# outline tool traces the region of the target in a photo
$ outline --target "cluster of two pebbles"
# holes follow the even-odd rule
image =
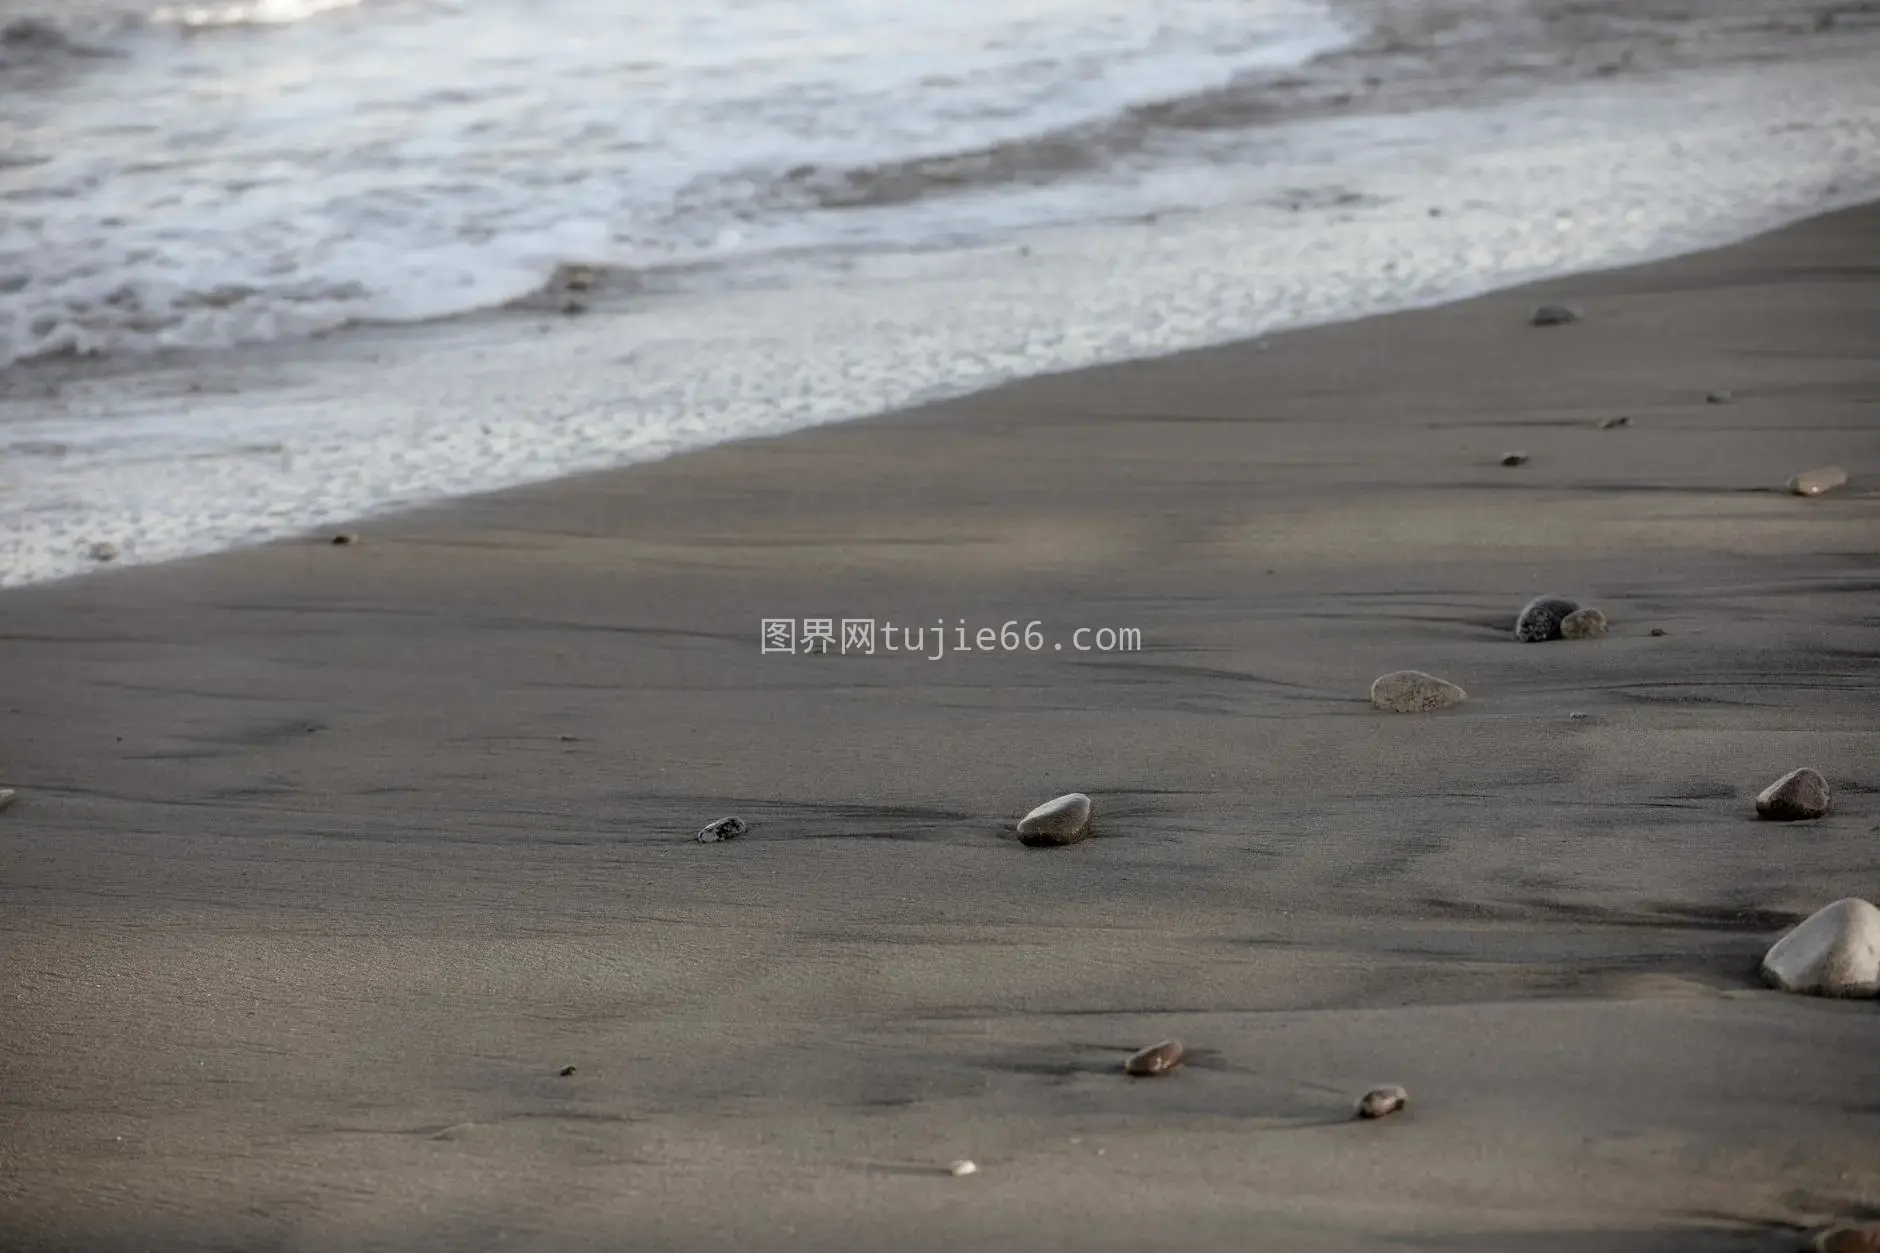
[[[1513,634],[1518,641],[1532,643],[1559,640],[1585,640],[1605,637],[1610,626],[1603,611],[1551,593],[1532,599],[1517,615]],[[1402,670],[1379,677],[1371,687],[1371,703],[1379,710],[1395,713],[1431,712],[1454,707],[1466,700],[1467,693],[1455,683],[1415,670]]]

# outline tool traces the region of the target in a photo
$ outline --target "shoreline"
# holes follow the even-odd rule
[[[930,1249],[1019,1244],[1094,1250],[1508,1248],[1637,1253],[1795,1249],[1809,1227],[1872,1218],[1880,1199],[1872,1008],[1764,990],[1755,963],[1785,927],[1833,898],[1873,894],[1873,553],[1880,544],[1879,206],[1865,206],[1717,250],[1393,315],[1014,383],[918,408],[430,506],[367,526],[357,547],[295,541],[11,591],[0,852],[0,998],[14,1016],[0,1061],[0,1237],[19,1250],[153,1248]],[[767,617],[1041,623],[1051,644],[1079,628],[1141,629],[1142,652],[766,657],[757,630]],[[1523,646],[1508,627],[1539,592],[1570,593],[1613,618],[1608,639]],[[1410,666],[1459,681],[1470,700],[1445,714],[1392,718],[1367,707],[1371,679]],[[1097,837],[1067,849],[1024,849],[1010,828],[1034,804],[1076,790],[1096,801]],[[1837,809],[1816,824],[1758,823],[1754,792],[1801,763],[1833,782]],[[1411,1111],[1375,1125],[1350,1122],[1350,1100],[1376,1082],[1405,1083]],[[1123,1058],[1172,1035],[1191,1051],[1173,1076],[1128,1083]],[[1835,463],[1853,482],[1815,501],[1779,492],[1789,473]],[[1532,305],[1565,299],[1586,315],[1566,327],[1530,327]],[[691,833],[734,812],[751,832],[711,846]]]
[[[21,506],[17,527],[0,541],[13,580],[87,572],[90,545],[110,542],[126,564],[159,561],[393,515],[406,508],[668,456],[721,442],[867,417],[1040,374],[1136,359],[1467,299],[1490,290],[1690,253],[1693,233],[1732,243],[1832,205],[1864,202],[1876,190],[1831,125],[1787,138],[1798,154],[1756,214],[1730,182],[1755,169],[1727,155],[1746,142],[1736,130],[1706,121],[1683,140],[1720,159],[1697,163],[1672,189],[1692,201],[1692,217],[1676,231],[1630,220],[1638,190],[1572,205],[1517,194],[1544,136],[1530,150],[1477,154],[1470,169],[1428,186],[1401,170],[1317,170],[1317,176],[1379,200],[1314,216],[1256,203],[1129,227],[1105,226],[917,262],[850,282],[594,306],[584,317],[479,315],[458,322],[344,332],[321,342],[261,347],[164,362],[29,369],[0,382],[0,430],[14,446],[0,484]],[[1760,126],[1776,129],[1813,94],[1851,116],[1856,98],[1839,86],[1862,61],[1859,49],[1783,71],[1794,92]],[[1634,104],[1701,81],[1721,109],[1737,106],[1735,79],[1726,74],[1629,85]],[[1666,177],[1649,154],[1632,154],[1630,177]],[[1472,209],[1470,188],[1495,188],[1495,205]],[[1090,257],[1104,255],[1128,283],[1112,283]],[[1069,317],[1037,300],[1039,291],[1059,292]],[[160,464],[165,491],[150,490],[150,465]],[[1335,242],[1338,265],[1313,249]]]

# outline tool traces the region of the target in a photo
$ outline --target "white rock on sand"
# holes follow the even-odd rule
[[[1376,679],[1371,688],[1370,699],[1375,708],[1386,712],[1401,713],[1427,712],[1451,708],[1466,700],[1466,692],[1458,685],[1420,671],[1405,670],[1389,673]]]
[[[1823,908],[1780,939],[1763,959],[1762,976],[1771,986],[1794,993],[1832,997],[1865,998],[1880,996],[1880,909],[1860,898],[1845,898]]]
[[[1844,486],[1848,480],[1847,472],[1838,467],[1824,467],[1799,473],[1788,480],[1787,489],[1791,494],[1802,496],[1817,496]]]
[[[1023,843],[1030,845],[1063,845],[1078,842],[1087,836],[1093,804],[1087,794],[1070,793],[1047,802],[1032,810],[1016,826]]]

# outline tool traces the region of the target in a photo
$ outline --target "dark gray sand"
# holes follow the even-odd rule
[[[928,409],[480,499],[307,542],[6,594],[0,846],[0,1246],[10,1249],[479,1250],[1768,1250],[1798,1247],[1801,1228],[1880,1214],[1880,1008],[1767,991],[1756,965],[1786,925],[1839,896],[1875,896],[1880,501],[1880,211],[1867,209],[1696,258],[1165,360],[1035,381]],[[850,618],[982,628],[1039,621],[1043,649],[941,657],[762,655],[760,618]],[[1512,638],[1513,610],[1544,589],[1572,589],[1616,623],[1598,646],[1528,648]],[[1757,822],[1754,792],[1802,760],[1836,781],[1835,811],[1805,828]],[[1014,816],[1072,789],[1096,802],[1094,838],[1066,849],[1023,849]],[[1420,718],[1374,712],[1370,680],[1408,667],[1461,682],[1467,704]],[[1119,1059],[1167,1036],[1190,1050],[1179,1071],[1136,1083]],[[1385,1077],[1416,1094],[1410,1114],[1361,1123],[1351,1099]],[[1791,472],[1841,464],[1851,485],[1814,501],[1782,491]],[[1076,653],[1076,628],[1140,629],[1141,653]],[[1573,303],[1587,318],[1559,334],[1528,325],[1537,303]],[[699,826],[730,812],[752,824],[742,839],[701,846]],[[1517,438],[1534,462],[1513,477],[1494,462]],[[1719,376],[1741,387],[1736,404],[1702,403]]]

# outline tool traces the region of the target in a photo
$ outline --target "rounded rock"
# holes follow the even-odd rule
[[[1370,699],[1374,707],[1384,712],[1399,713],[1431,712],[1451,708],[1463,703],[1467,694],[1460,686],[1420,671],[1404,670],[1384,675],[1375,680],[1371,688]]]
[[[978,1170],[976,1163],[967,1159],[962,1159],[952,1163],[949,1167],[949,1173],[955,1177],[963,1177],[976,1174]]]
[[[1727,389],[1717,389],[1708,392],[1705,397],[1706,404],[1717,405],[1730,403],[1734,398],[1733,392]]]
[[[1826,816],[1831,804],[1831,793],[1825,778],[1812,768],[1800,768],[1786,774],[1759,793],[1754,801],[1759,817],[1775,821],[1788,821],[1814,819]]]
[[[1577,310],[1569,306],[1549,304],[1536,307],[1530,317],[1530,324],[1537,327],[1557,326],[1577,322],[1581,316]]]
[[[1860,898],[1845,898],[1822,908],[1777,941],[1765,955],[1760,974],[1770,986],[1792,993],[1841,998],[1872,998],[1880,995],[1880,909]]]
[[[1629,416],[1622,415],[1606,419],[1600,425],[1600,429],[1614,429],[1628,426],[1630,421]]]
[[[1405,1109],[1408,1103],[1408,1092],[1399,1085],[1384,1085],[1366,1092],[1359,1100],[1356,1107],[1357,1117],[1364,1119],[1378,1119]]]
[[[11,788],[0,788],[0,810],[4,810],[11,806],[15,800],[17,795],[16,790]]]
[[[744,835],[748,830],[748,824],[742,819],[732,815],[712,822],[698,832],[696,838],[698,842],[709,843],[732,839]]]
[[[1517,467],[1525,464],[1530,460],[1529,453],[1517,451],[1505,454],[1500,460],[1500,464],[1505,467]]]
[[[1858,1227],[1836,1227],[1823,1232],[1815,1238],[1812,1247],[1817,1253],[1880,1253],[1880,1226],[1862,1226]]]
[[[1667,635],[1667,631],[1663,628],[1659,627],[1655,627],[1650,630],[1649,634],[1653,637],[1663,637]]]
[[[1819,468],[1799,473],[1788,480],[1786,490],[1791,494],[1807,497],[1822,495],[1844,486],[1848,480],[1848,475],[1842,468],[1832,466]]]
[[[1088,836],[1093,804],[1087,794],[1070,793],[1039,805],[1018,822],[1016,829],[1022,842],[1029,846],[1060,846],[1078,842]]]
[[[570,1065],[562,1068],[558,1072],[560,1077],[569,1077],[577,1074],[577,1067]]]
[[[1562,618],[1559,625],[1561,638],[1568,640],[1594,639],[1604,637],[1608,631],[1608,622],[1603,612],[1596,608],[1587,607],[1575,611]]]
[[[330,543],[334,546],[351,546],[360,543],[358,535],[351,533],[339,533],[331,536]]]
[[[1562,597],[1549,594],[1535,597],[1518,614],[1514,628],[1515,637],[1522,642],[1542,642],[1561,638],[1561,623],[1569,615],[1581,609],[1578,602]]]
[[[117,545],[108,541],[100,541],[89,545],[88,554],[94,562],[107,563],[113,561],[119,556],[119,549]]]
[[[1126,1060],[1124,1068],[1127,1074],[1134,1077],[1152,1077],[1167,1073],[1181,1064],[1185,1054],[1184,1048],[1179,1040],[1169,1039],[1135,1052]]]

